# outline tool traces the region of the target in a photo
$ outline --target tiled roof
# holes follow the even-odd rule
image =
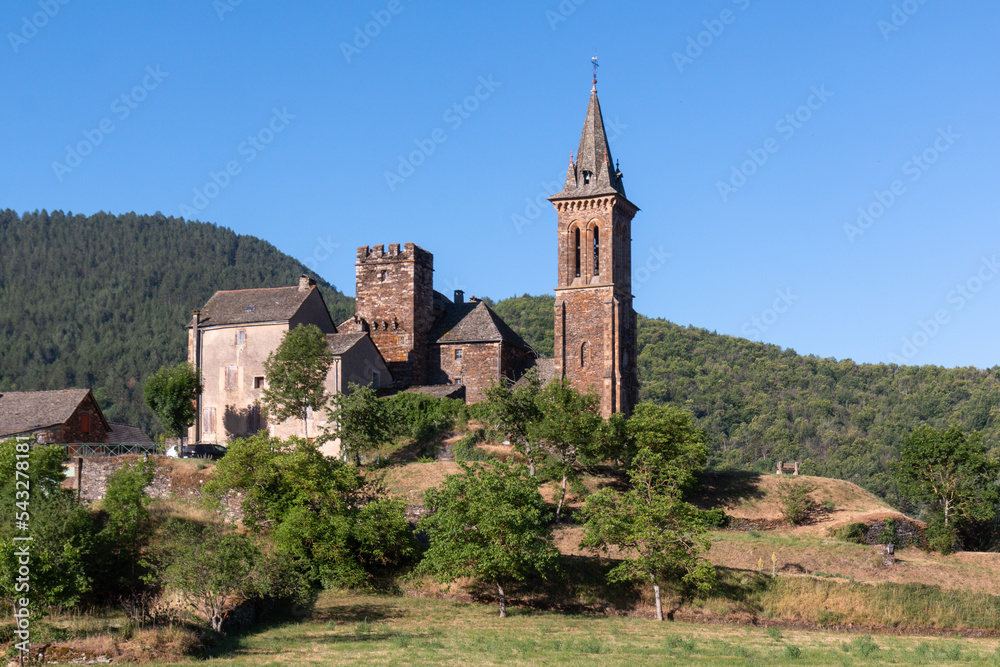
[[[114,423],[110,423],[111,430],[108,436],[107,443],[149,443],[153,442],[149,436],[138,427],[122,424]]]
[[[242,290],[218,291],[210,298],[201,311],[201,325],[208,326],[269,322],[290,320],[315,288],[303,289],[298,286],[248,289]]]
[[[464,303],[451,304],[435,324],[430,338],[433,343],[496,342],[505,341],[521,349],[530,350],[528,344],[482,301],[472,301]]]
[[[369,335],[365,332],[348,332],[350,333],[327,334],[328,346],[332,355],[341,355],[349,350],[362,339]]]
[[[0,392],[0,436],[14,435],[61,424],[67,421],[90,393],[88,389],[70,389],[64,390],[25,392]]]

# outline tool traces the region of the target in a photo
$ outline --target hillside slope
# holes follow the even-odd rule
[[[108,420],[129,422],[151,431],[157,428],[143,401],[141,389],[144,379],[162,365],[179,363],[186,357],[185,327],[192,309],[202,306],[215,290],[292,285],[307,268],[265,241],[213,225],[154,215],[113,215],[102,213],[87,217],[54,211],[19,214],[6,209],[0,217],[0,391],[92,387]],[[322,281],[317,282],[335,318],[345,319],[353,310],[353,301]]]

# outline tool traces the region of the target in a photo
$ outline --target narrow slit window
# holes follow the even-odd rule
[[[585,342],[581,344],[580,353],[580,364],[581,368],[586,366],[586,360],[588,349],[588,344]]]
[[[581,277],[581,238],[580,229],[578,228],[574,231],[575,237],[575,277]]]
[[[599,228],[595,227],[593,234],[593,276],[599,276],[600,254],[599,232]]]

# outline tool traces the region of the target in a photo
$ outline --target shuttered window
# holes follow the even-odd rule
[[[237,380],[238,374],[236,365],[227,365],[225,368],[225,390],[235,390],[237,387]]]
[[[203,433],[207,435],[216,433],[216,407],[207,407],[203,409]]]

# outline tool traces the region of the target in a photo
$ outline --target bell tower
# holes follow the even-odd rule
[[[626,196],[621,173],[612,160],[597,93],[595,68],[594,83],[575,161],[571,154],[564,190],[548,198],[557,211],[557,284],[555,291],[555,378],[568,378],[580,392],[593,391],[599,395],[601,412],[605,418],[617,411],[629,415],[638,400],[636,317],[631,290],[631,222],[638,209]]]

